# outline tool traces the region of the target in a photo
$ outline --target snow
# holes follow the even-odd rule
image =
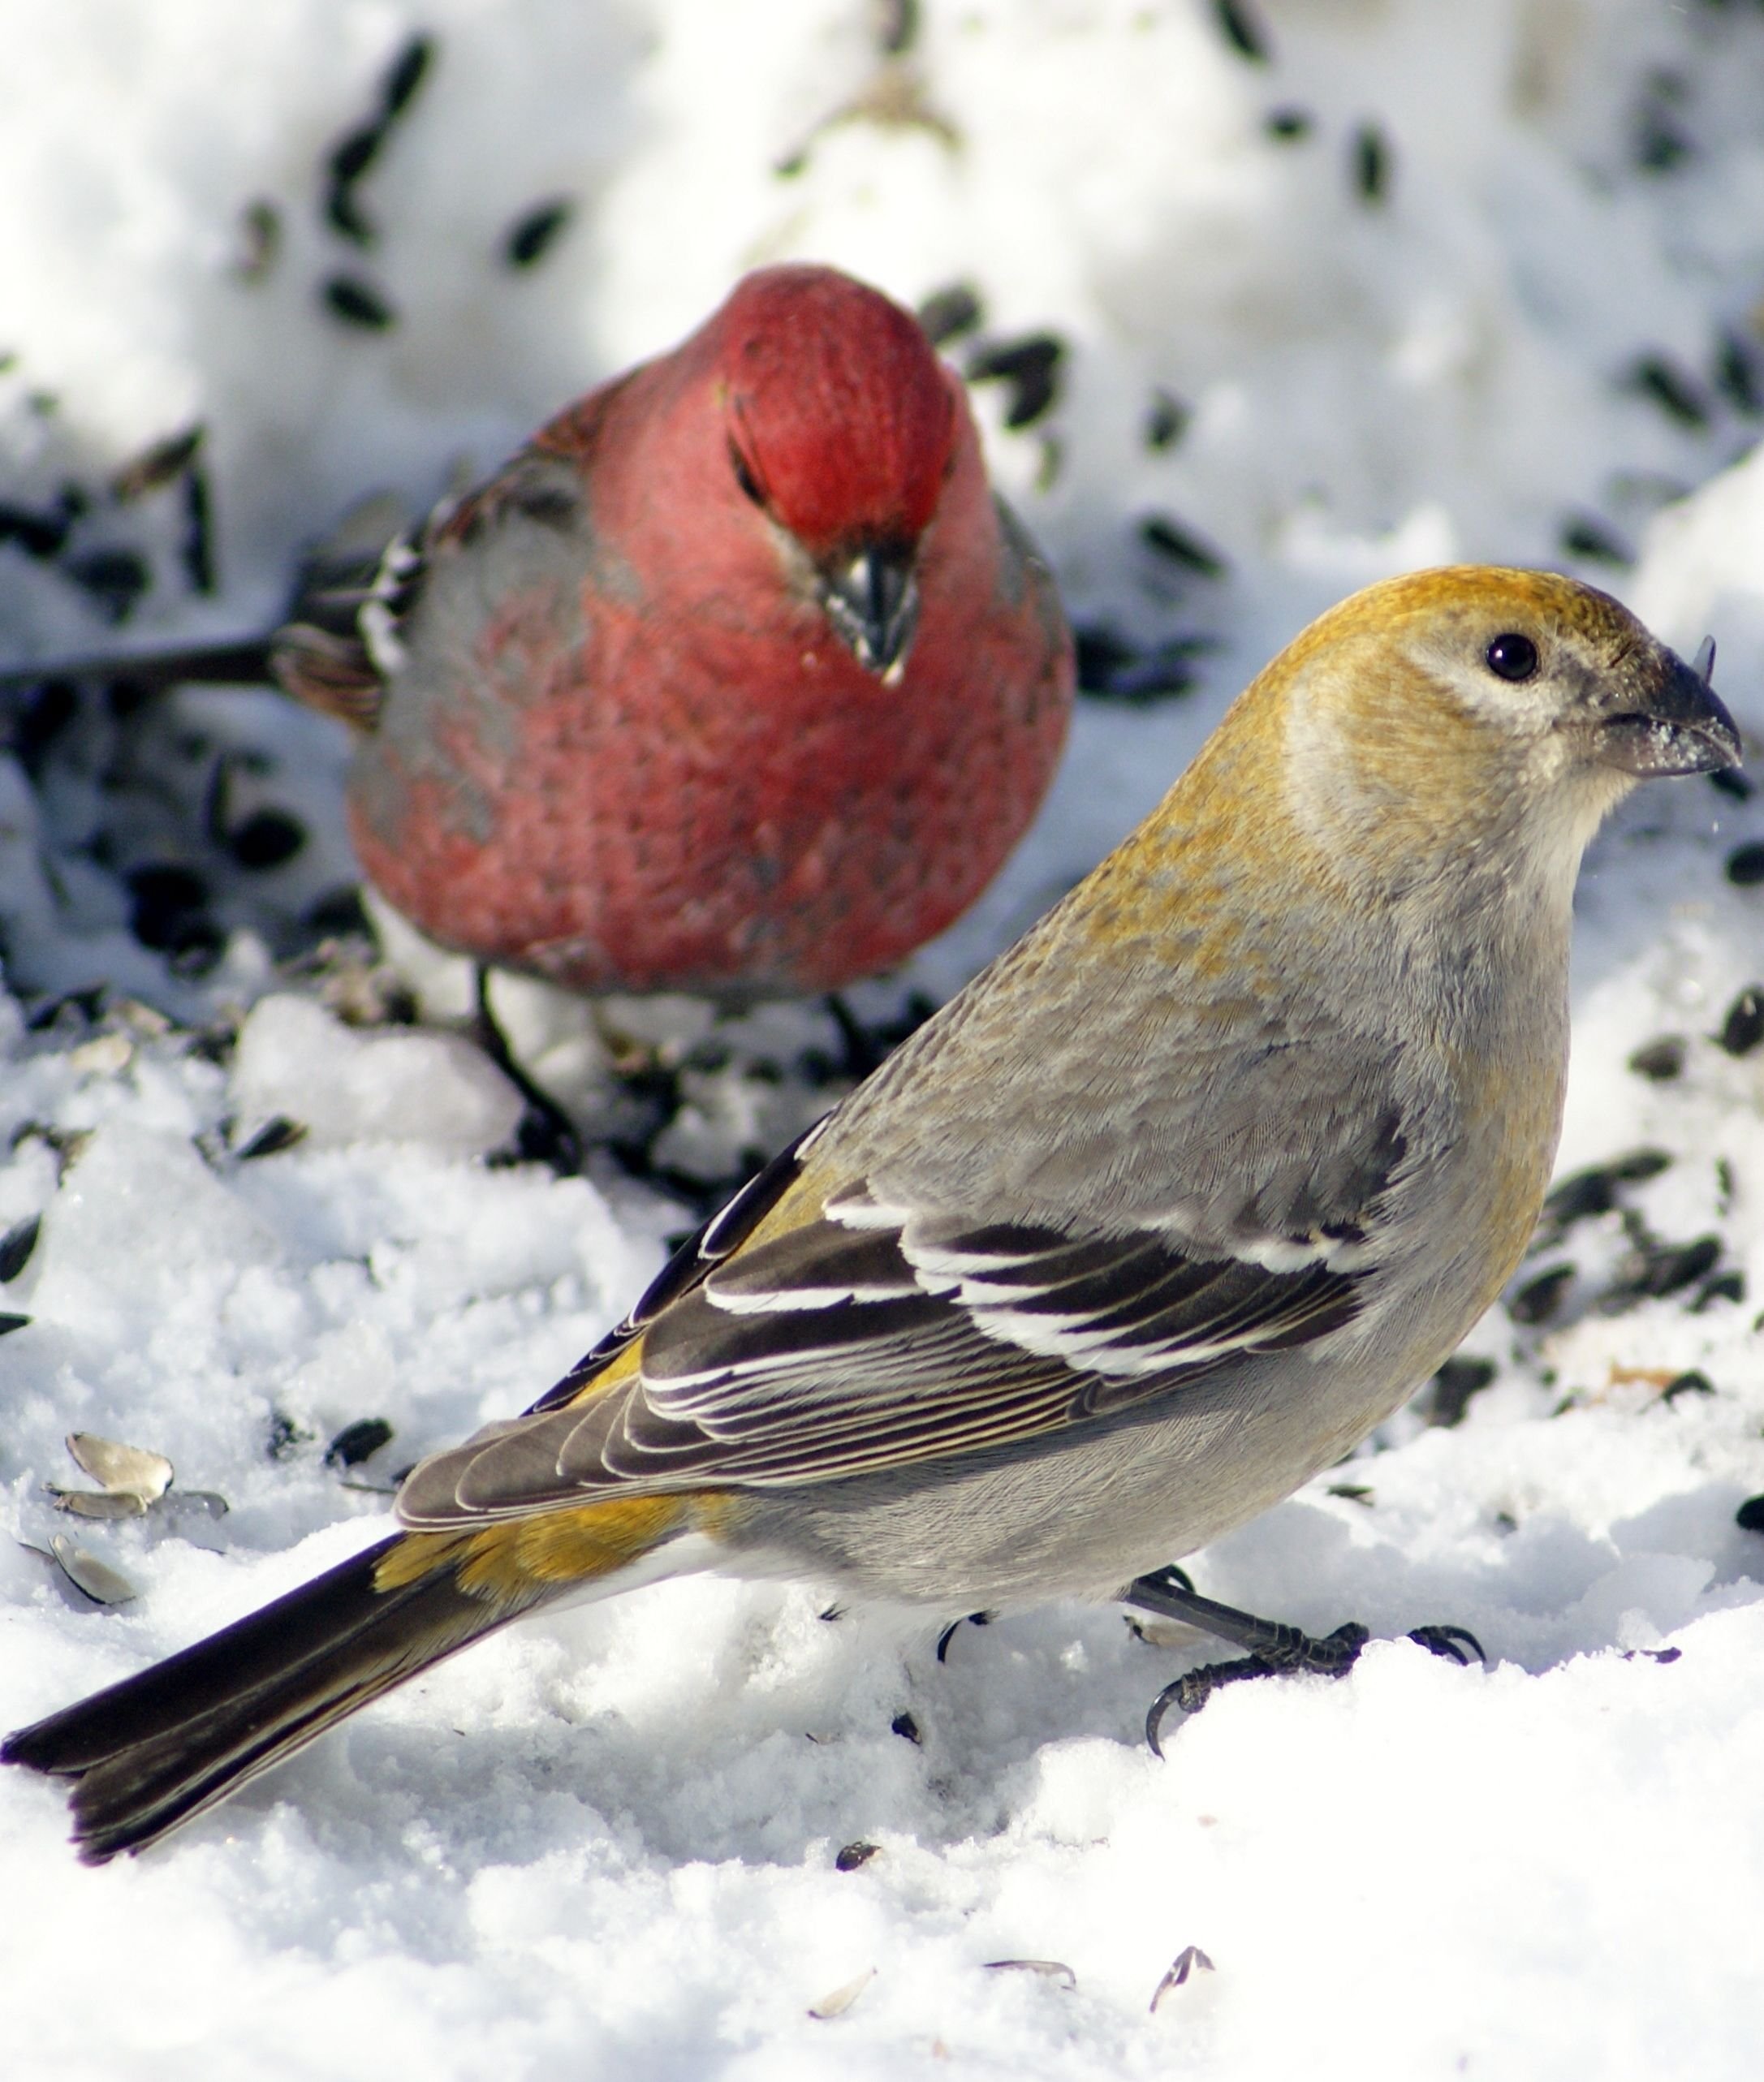
[[[934,1637],[886,1612],[824,1619],[822,1590],[692,1579],[515,1628],[395,1695],[153,1854],[91,1872],[68,1855],[61,1798],[24,1773],[0,1775],[9,1882],[0,1903],[8,2061],[58,2076],[653,2076],[1733,2077],[1756,2068],[1764,1902],[1764,1540],[1734,1516],[1764,1485],[1764,1047],[1733,1054],[1735,1000],[1764,974],[1764,887],[1724,872],[1764,810],[1691,780],[1643,791],[1596,844],[1582,884],[1564,1175],[1645,1149],[1671,1161],[1551,1235],[1466,1346],[1494,1370],[1448,1429],[1426,1390],[1356,1457],[1197,1560],[1206,1592],[1323,1631],[1355,1616],[1380,1636],[1349,1678],[1240,1687],[1144,1748],[1149,1701],[1199,1647],[1066,1606]],[[1764,14],[1748,4],[1426,0],[927,0],[917,10],[834,0],[429,0],[0,2],[0,504],[67,523],[55,554],[0,545],[6,661],[256,628],[278,610],[301,547],[382,486],[414,507],[599,377],[692,326],[746,265],[799,255],[839,261],[911,302],[966,282],[983,313],[951,356],[1048,332],[1064,346],[1052,408],[1013,429],[1006,384],[975,386],[995,474],[1051,553],[1076,620],[1138,649],[1195,638],[1193,692],[1154,705],[1087,701],[1048,810],[995,890],[903,980],[856,994],[866,1019],[949,989],[1110,845],[1167,784],[1246,675],[1331,599],[1382,572],[1457,556],[1562,563],[1619,592],[1685,650],[1712,630],[1723,696],[1764,735]],[[420,1454],[529,1401],[622,1313],[692,1213],[658,1188],[718,1181],[801,1127],[839,1087],[839,1036],[818,1010],[571,1005],[515,981],[496,1000],[528,1063],[653,1175],[597,1153],[584,1179],[494,1158],[515,1118],[508,1088],[457,1036],[387,1022],[404,987],[311,922],[352,878],[337,805],[341,735],[265,695],[188,688],[155,705],[88,700],[56,735],[1,759],[0,1232],[43,1218],[0,1307],[31,1320],[0,1341],[0,1725],[27,1722],[258,1605],[373,1537],[394,1475]],[[378,239],[363,248],[324,220],[322,162],[418,28],[434,58],[356,196]],[[44,1485],[84,1485],[62,1442],[76,1430],[166,1453],[175,1485],[144,1517],[64,1516]],[[177,483],[119,500],[106,487],[151,445],[199,423],[213,517],[214,590],[201,589]],[[172,859],[200,871],[194,919],[143,945],[136,871]],[[132,1601],[93,1605],[40,1552],[61,1532],[128,1580]],[[130,549],[152,580],[114,627],[83,557]],[[511,226],[559,196],[575,214],[529,269],[498,257]],[[1492,1667],[1460,1670],[1400,1638],[1434,1619],[1474,1628]],[[239,834],[264,810],[297,821],[292,856],[247,869]],[[349,325],[319,298],[339,273],[381,295],[395,325]],[[398,945],[426,1007],[464,1016],[460,976]],[[1219,555],[1213,578],[1147,545],[1157,515]],[[393,1437],[352,1466],[326,1447],[368,1417]],[[276,250],[254,273],[245,209],[274,205]],[[634,1053],[673,1080],[662,1108],[621,1073]],[[1630,1058],[1675,1037],[1678,1074],[1646,1077]],[[1668,1292],[1669,1252],[1707,1238],[1701,1269]],[[917,38],[885,66],[878,25],[917,15]],[[1211,1961],[1151,2001],[1185,1946]],[[304,1139],[250,1154],[279,1116]],[[1553,1311],[1521,1297],[1564,1266]],[[1148,440],[1160,392],[1180,431]]]

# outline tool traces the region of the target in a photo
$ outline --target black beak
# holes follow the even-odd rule
[[[1601,724],[1598,756],[1602,762],[1644,778],[1684,775],[1736,766],[1742,755],[1737,726],[1710,684],[1714,653],[1713,640],[1706,640],[1693,666],[1661,645],[1623,688],[1624,705]]]
[[[911,546],[883,545],[867,550],[822,571],[819,594],[829,619],[862,666],[886,678],[904,661],[915,631],[919,610],[919,596]]]

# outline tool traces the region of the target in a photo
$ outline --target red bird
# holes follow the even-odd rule
[[[1050,573],[990,488],[963,389],[911,317],[878,292],[826,267],[791,265],[751,274],[697,333],[567,408],[483,487],[432,516],[417,547],[395,546],[351,636],[295,623],[276,640],[274,666],[289,691],[362,728],[347,786],[350,823],[362,869],[395,908],[447,947],[583,990],[692,991],[735,998],[824,990],[890,968],[959,916],[990,880],[1029,824],[1055,770],[1073,697],[1073,652]]]

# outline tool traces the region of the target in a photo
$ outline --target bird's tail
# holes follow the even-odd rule
[[[0,693],[27,688],[51,679],[127,679],[154,689],[188,683],[238,684],[271,683],[277,676],[272,666],[274,639],[252,635],[202,644],[69,657],[0,669]]]
[[[6,1739],[0,1760],[73,1779],[74,1840],[86,1863],[101,1863],[121,1851],[137,1851],[231,1793],[369,1701],[528,1610],[557,1586],[532,1586],[530,1595],[494,1597],[462,1587],[459,1572],[448,1562],[405,1580],[386,1558],[418,1542],[403,1533],[385,1541],[194,1646]]]

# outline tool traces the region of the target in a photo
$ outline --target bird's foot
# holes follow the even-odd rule
[[[1240,1658],[1201,1666],[1184,1675],[1161,1690],[1147,1712],[1145,1736],[1154,1752],[1162,1756],[1159,1731],[1171,1707],[1192,1714],[1225,1684],[1300,1671],[1339,1677],[1352,1667],[1370,1636],[1369,1629],[1350,1622],[1323,1637],[1311,1636],[1295,1626],[1264,1619],[1198,1595],[1184,1571],[1169,1567],[1135,1580],[1125,1594],[1128,1604],[1191,1624],[1248,1652]],[[1464,1627],[1447,1624],[1412,1629],[1408,1638],[1460,1664],[1486,1658],[1477,1638]]]

